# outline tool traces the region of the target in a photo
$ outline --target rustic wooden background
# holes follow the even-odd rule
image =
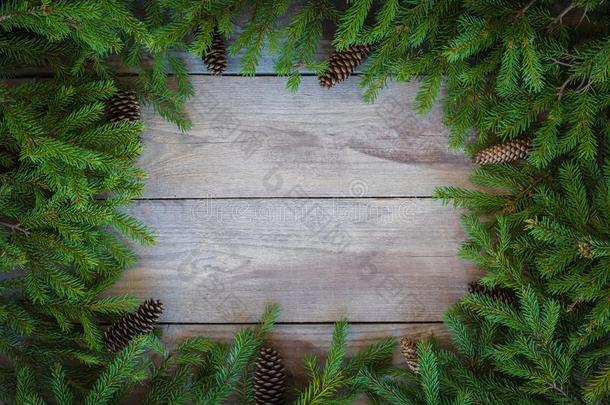
[[[150,111],[145,112],[145,151],[140,163],[150,174],[145,198],[135,202],[129,210],[156,231],[158,242],[153,248],[136,248],[140,258],[138,266],[128,271],[113,292],[161,299],[167,308],[161,320],[165,340],[172,344],[189,335],[204,335],[227,341],[237,328],[257,321],[266,303],[279,303],[283,311],[270,340],[283,356],[290,374],[296,381],[303,378],[302,358],[307,352],[324,356],[330,341],[333,321],[346,316],[351,322],[350,353],[381,337],[409,335],[415,338],[431,334],[447,341],[441,314],[465,292],[467,283],[477,276],[473,266],[456,258],[456,250],[463,236],[457,212],[431,199],[432,190],[438,185],[466,185],[468,163],[463,155],[447,150],[447,136],[438,107],[427,116],[419,116],[412,110],[418,84],[391,85],[373,105],[363,101],[355,77],[330,90],[319,87],[316,77],[305,76],[299,91],[291,95],[285,88],[286,79],[273,76],[273,57],[264,54],[258,77],[246,78],[238,75],[238,58],[232,58],[224,77],[208,76],[200,60],[188,59],[196,94],[187,106],[194,127],[185,135]]]

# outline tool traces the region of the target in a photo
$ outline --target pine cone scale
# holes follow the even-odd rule
[[[208,72],[214,75],[221,75],[226,70],[227,64],[227,48],[222,34],[217,31],[214,31],[212,43],[209,49],[202,58],[205,63],[206,63]]]
[[[521,138],[523,139],[518,139],[486,148],[478,152],[473,158],[473,163],[477,165],[500,163],[506,163],[524,159],[528,156],[533,141],[529,138]]]
[[[281,357],[276,351],[270,348],[263,348],[257,361],[253,376],[255,405],[270,405],[283,404],[285,401],[285,381],[286,377]]]
[[[491,289],[483,285],[478,282],[469,283],[468,288],[469,293],[476,294],[485,295],[493,299],[501,302],[509,306],[514,306],[516,303],[516,299],[515,295],[511,290],[504,288],[495,288]]]
[[[417,343],[409,338],[404,336],[400,341],[401,352],[405,361],[407,368],[412,372],[416,374],[419,372],[419,362],[417,352]]]
[[[353,46],[342,51],[334,51],[330,58],[327,71],[318,77],[321,87],[333,87],[335,84],[348,78],[370,53],[372,50],[372,45],[360,45],[358,46]]]
[[[141,118],[141,107],[136,94],[134,91],[120,91],[108,101],[106,107],[106,113],[110,122],[129,121],[139,121]]]
[[[153,330],[156,325],[157,321],[163,310],[163,306],[160,301],[156,301],[151,299],[144,302],[135,312],[126,314],[126,315],[106,330],[104,334],[104,344],[107,350],[111,352],[116,352],[121,350],[126,347],[133,338],[139,335],[147,333]]]

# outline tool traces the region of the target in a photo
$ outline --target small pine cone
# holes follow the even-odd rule
[[[227,50],[224,39],[221,33],[215,31],[213,35],[213,40],[211,46],[203,57],[203,61],[207,64],[207,70],[214,75],[221,75],[225,70],[227,66]]]
[[[108,100],[106,107],[106,113],[110,122],[115,122],[124,120],[131,121],[138,121],[141,117],[141,108],[135,91],[119,91],[115,96]]]
[[[493,299],[504,303],[509,306],[514,306],[516,303],[516,297],[514,293],[509,289],[496,287],[491,289],[477,282],[469,283],[468,288],[469,293],[479,294],[488,296]]]
[[[160,301],[151,299],[144,302],[135,312],[127,314],[122,318],[107,329],[104,334],[104,344],[107,350],[111,352],[118,352],[127,346],[132,339],[138,335],[147,333],[153,330],[161,313],[163,312],[163,305]]]
[[[582,257],[585,258],[589,259],[593,258],[593,253],[591,245],[592,244],[588,241],[579,241],[577,247],[579,252]]]
[[[495,145],[480,151],[474,156],[473,161],[476,165],[499,163],[508,163],[526,158],[530,150],[532,142],[530,138],[523,138],[514,140],[504,143]]]
[[[419,372],[419,364],[417,352],[417,343],[409,338],[407,337],[401,337],[400,344],[401,352],[405,360],[408,369],[412,372],[416,374]]]
[[[263,348],[256,363],[253,375],[254,387],[254,396],[256,405],[270,405],[283,404],[285,401],[285,384],[286,374],[285,376],[282,360],[277,351],[270,348]]]
[[[350,47],[346,50],[333,52],[330,57],[327,71],[318,77],[321,86],[329,88],[346,79],[352,74],[356,67],[360,65],[363,61],[371,52],[373,48],[372,45],[358,45]]]

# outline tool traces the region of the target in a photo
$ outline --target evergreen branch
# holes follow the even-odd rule
[[[101,405],[109,403],[117,392],[129,381],[133,378],[134,371],[140,357],[144,353],[149,337],[146,335],[141,335],[133,339],[127,347],[117,354],[114,360],[110,363],[105,371],[97,380],[93,386],[92,390],[85,396],[84,405]]]
[[[599,372],[592,380],[588,382],[585,388],[585,398],[589,403],[593,403],[607,396],[610,392],[610,369],[606,368]]]
[[[29,230],[24,228],[21,224],[12,222],[8,222],[7,220],[0,220],[0,225],[4,226],[11,230],[14,233],[22,233],[25,237],[30,236],[30,232]]]
[[[421,376],[421,383],[423,387],[424,395],[428,404],[436,404],[440,403],[439,373],[437,360],[431,346],[428,342],[420,341],[417,346],[417,350],[419,362],[419,373]]]
[[[565,62],[563,62],[555,58],[551,58],[552,61],[557,64],[566,67],[570,67],[570,68],[574,66],[575,65]]]
[[[375,376],[369,370],[363,370],[362,375],[367,386],[371,390],[376,394],[383,398],[391,404],[396,405],[413,405],[416,403],[410,399],[407,394],[403,392],[400,388],[392,385],[387,381],[382,380]]]
[[[305,360],[306,367],[309,371],[310,381],[307,387],[301,391],[294,405],[324,405],[332,402],[337,393],[337,391],[347,383],[347,377],[341,366],[345,355],[347,339],[348,324],[346,320],[342,320],[335,323],[332,340],[327,359],[324,368],[320,369],[315,358],[308,356]]]
[[[560,101],[563,96],[564,93],[566,88],[569,84],[571,82],[574,80],[574,76],[572,75],[565,80],[557,90],[557,93],[556,93],[558,101]]]
[[[74,403],[74,396],[71,391],[68,385],[67,377],[65,372],[60,364],[56,363],[53,368],[52,373],[53,382],[52,383],[52,388],[55,398],[57,405],[70,405]]]
[[[52,11],[52,7],[47,4],[43,4],[39,7],[33,8],[15,13],[0,15],[0,23],[7,20],[20,16],[27,15],[35,15],[41,13],[43,16],[46,15]]]
[[[531,0],[524,3],[472,1],[381,2],[371,26],[366,22],[374,4],[369,0],[352,1],[344,11],[323,0],[311,0],[283,29],[278,25],[290,2],[167,0],[147,2],[144,19],[131,15],[132,2],[87,0],[76,2],[4,2],[0,8],[0,76],[19,73],[24,64],[51,66],[53,78],[0,84],[0,208],[5,218],[0,218],[0,271],[20,270],[14,281],[0,283],[0,350],[16,367],[0,370],[0,401],[14,403],[70,402],[87,389],[84,380],[96,380],[84,403],[116,403],[133,383],[148,378],[148,370],[154,370],[150,402],[220,404],[234,391],[240,379],[247,385],[251,379],[251,365],[258,348],[279,314],[268,308],[259,327],[239,333],[229,348],[205,338],[188,338],[173,356],[154,339],[109,359],[98,352],[100,333],[95,317],[119,315],[134,305],[131,297],[98,298],[136,258],[126,245],[106,230],[107,225],[140,242],[151,243],[153,238],[141,223],[121,212],[121,207],[143,191],[142,171],[131,165],[140,152],[141,122],[107,124],[106,106],[123,84],[136,89],[165,117],[185,128],[189,125],[183,107],[192,90],[184,62],[173,53],[188,49],[202,53],[209,45],[209,34],[216,28],[228,37],[234,30],[233,17],[244,10],[252,11],[230,51],[243,51],[242,70],[252,75],[268,42],[275,48],[281,32],[287,34],[276,68],[294,89],[300,79],[297,66],[323,71],[327,66],[314,60],[327,21],[339,23],[333,44],[339,47],[376,44],[360,80],[370,100],[392,80],[404,81],[419,77],[422,84],[415,101],[419,111],[429,111],[440,97],[453,146],[465,148],[467,155],[502,140],[531,137],[533,147],[526,161],[480,167],[473,178],[479,189],[442,188],[434,196],[469,211],[464,221],[468,237],[459,254],[477,263],[487,289],[468,294],[445,318],[458,352],[443,351],[425,341],[417,346],[418,375],[387,366],[394,344],[390,339],[371,345],[346,362],[347,322],[337,323],[327,361],[322,367],[313,356],[304,360],[311,381],[300,393],[296,404],[347,405],[364,389],[374,403],[588,403],[603,401],[610,390],[608,367],[610,217],[608,169],[598,162],[607,160],[610,59],[606,3],[599,0],[569,4],[556,16],[556,4]],[[117,78],[108,58],[116,57],[139,72],[136,80]],[[145,346],[162,355],[162,367],[151,366]],[[520,303],[503,299],[503,290],[520,291]],[[192,42],[188,37],[195,28],[203,28]],[[102,192],[110,198],[96,200]]]
[[[549,385],[549,388],[557,392],[563,397],[566,399],[571,400],[572,398],[566,393],[565,389],[559,386],[555,383]]]
[[[539,0],[531,0],[515,14],[515,20],[523,17],[529,9],[531,7]]]
[[[243,329],[235,335],[234,342],[226,356],[225,363],[215,372],[212,380],[214,384],[210,386],[206,386],[208,392],[201,392],[195,397],[194,404],[199,405],[220,405],[229,395],[239,380],[240,371],[246,366],[248,361],[256,352],[258,342],[251,330]]]
[[[563,9],[563,11],[552,21],[552,25],[563,22],[563,17],[564,17],[575,8],[577,7],[576,5],[572,3]]]

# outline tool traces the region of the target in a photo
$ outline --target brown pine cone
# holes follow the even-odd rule
[[[282,359],[276,351],[270,348],[263,348],[257,361],[255,367],[253,378],[255,405],[270,405],[283,404],[285,401],[285,381],[286,377],[282,363]]]
[[[477,282],[469,283],[468,288],[469,293],[474,294],[479,294],[488,296],[493,299],[501,302],[509,306],[514,306],[516,303],[516,297],[513,291],[509,289],[496,287],[491,289]]]
[[[106,111],[109,121],[114,122],[125,120],[130,121],[138,121],[141,117],[141,108],[135,91],[119,91],[116,95],[109,99],[106,105]]]
[[[419,372],[419,364],[417,352],[417,343],[409,338],[407,337],[401,337],[400,344],[401,352],[405,360],[406,365],[408,369],[412,372],[416,374]]]
[[[477,165],[496,163],[505,163],[523,159],[526,158],[529,153],[531,147],[532,141],[530,138],[521,138],[504,143],[495,145],[484,149],[475,154],[472,161]]]
[[[215,31],[213,35],[213,40],[211,45],[202,59],[206,63],[207,69],[211,74],[216,75],[221,75],[225,70],[227,66],[227,50],[224,39],[221,33]]]
[[[147,333],[153,330],[161,313],[163,312],[163,304],[157,300],[150,299],[144,302],[135,312],[127,314],[122,318],[107,329],[104,334],[104,344],[107,350],[111,352],[117,352],[126,347],[133,338],[139,335]]]
[[[328,68],[326,72],[318,77],[321,86],[329,88],[346,79],[352,74],[356,67],[360,65],[371,52],[373,48],[372,45],[358,45],[347,48],[346,50],[333,52],[329,59]]]

